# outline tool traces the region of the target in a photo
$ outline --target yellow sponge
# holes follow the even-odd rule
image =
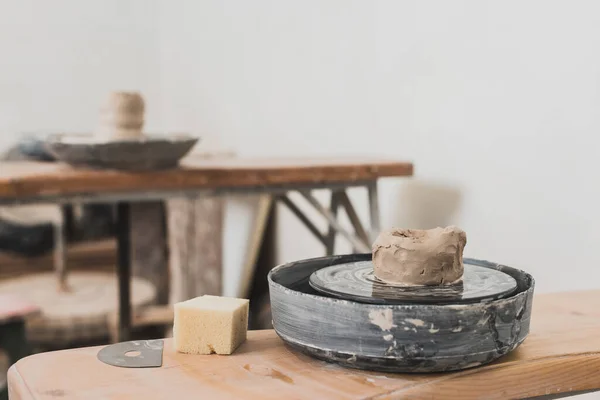
[[[206,295],[174,304],[174,321],[173,334],[175,350],[182,353],[199,354],[230,354],[246,339],[248,322],[249,300],[217,296]]]

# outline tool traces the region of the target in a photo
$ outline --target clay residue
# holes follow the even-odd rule
[[[350,376],[350,379],[363,385],[369,386],[372,387],[377,387],[377,385],[375,385],[374,380],[370,378],[359,376]]]
[[[445,228],[437,228],[429,230],[401,229],[395,229],[381,233],[373,244],[373,260],[375,276],[382,281],[395,284],[415,286],[452,284],[462,279],[463,269],[463,251],[466,244],[466,236],[465,232],[453,226]]]
[[[369,312],[369,319],[372,324],[379,326],[381,330],[386,331],[390,331],[393,327],[397,327],[393,323],[393,315],[392,310],[388,308],[388,309],[379,310],[375,309]]]
[[[287,375],[275,369],[269,367],[246,364],[242,367],[247,371],[257,375],[270,377],[276,379],[280,380],[283,382],[290,384],[294,383],[293,379]]]
[[[273,378],[278,379],[284,382],[289,384],[293,384],[294,383],[293,379],[277,370],[272,369],[270,376]]]

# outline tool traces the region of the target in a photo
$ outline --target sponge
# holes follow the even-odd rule
[[[248,322],[249,300],[227,297],[206,295],[174,304],[174,321],[173,334],[175,350],[182,353],[199,354],[208,354],[215,353],[224,355],[232,353],[246,339]]]

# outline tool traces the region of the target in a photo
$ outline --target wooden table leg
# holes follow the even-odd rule
[[[130,233],[130,204],[121,201],[117,206],[117,267],[119,294],[119,315],[118,338],[119,342],[128,341],[130,337],[131,329],[131,306],[130,299],[131,295],[130,291],[131,283]]]
[[[326,238],[326,256],[332,256],[335,251],[335,241],[337,232],[331,224],[329,224],[328,232]],[[336,219],[338,214],[339,202],[339,194],[335,191],[331,190],[330,212]]]
[[[164,205],[162,201],[129,202],[129,238],[131,277],[133,283],[138,278],[150,283],[156,288],[156,302],[159,306],[168,304],[169,294],[169,276],[167,256],[167,241],[165,225],[165,216]],[[139,326],[153,324],[161,319],[154,317],[156,307],[144,304],[142,308],[136,310],[136,293],[131,292],[131,307],[130,330],[134,330]],[[116,312],[109,316],[109,330],[112,343],[119,342],[119,313]],[[161,317],[173,312],[169,308],[160,309]],[[163,320],[166,325],[171,322],[172,318]],[[147,318],[148,311],[152,317]]]
[[[168,304],[169,296],[169,275],[167,255],[167,238],[165,224],[166,220],[163,201],[144,201],[146,202],[130,203],[131,261],[133,279],[138,278],[144,279],[154,285],[157,291],[156,304]]]
[[[55,273],[57,274],[58,288],[61,291],[68,291],[67,276],[66,253],[66,247],[65,228],[64,221],[53,221],[54,235],[54,263]]]
[[[379,234],[381,229],[380,220],[379,204],[378,195],[378,190],[377,181],[371,181],[367,187],[368,191],[369,205],[370,210],[371,234],[371,240],[374,241]]]

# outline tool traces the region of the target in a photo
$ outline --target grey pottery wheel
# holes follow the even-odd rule
[[[504,297],[512,293],[517,287],[517,282],[513,277],[501,271],[472,264],[464,263],[464,273],[461,281],[454,284],[439,286],[403,286],[387,284],[379,280],[374,275],[372,261],[359,261],[346,264],[338,264],[320,269],[312,273],[309,279],[309,284],[319,292],[338,298],[376,304],[390,304],[423,303],[442,304],[446,303],[486,301]]]
[[[531,275],[517,269],[480,260],[464,259],[465,263],[501,271],[513,277],[517,283],[517,290],[507,297],[483,302],[440,304],[406,304],[384,305],[337,299],[321,294],[310,286],[309,278],[313,272],[329,266],[371,260],[371,253],[318,258],[294,262],[278,266],[271,271],[268,277],[274,329],[288,345],[314,357],[354,368],[391,372],[437,372],[459,370],[486,364],[510,352],[524,341],[529,332],[534,281]]]
[[[181,158],[185,156],[200,139],[186,135],[180,134],[178,135],[156,135],[148,136],[138,139],[128,139],[111,141],[105,140],[99,140],[90,135],[53,135],[47,139],[46,144],[48,151],[57,159],[73,166],[103,169],[136,170],[153,170],[171,168],[177,166]]]

